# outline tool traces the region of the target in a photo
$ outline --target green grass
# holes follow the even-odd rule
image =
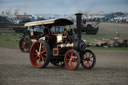
[[[14,33],[1,33],[0,36],[0,47],[13,48],[18,48],[18,46],[19,42],[18,44],[20,37],[21,39],[22,34]]]
[[[83,33],[82,35],[82,39],[89,41],[98,40],[102,40],[104,37],[100,35],[87,35]]]
[[[114,34],[110,34],[106,35],[108,34],[103,34],[91,35],[87,35],[84,33],[82,33],[82,38],[83,40],[92,41],[97,40],[110,39],[116,37]]]
[[[19,48],[19,41],[22,36],[22,34],[18,33],[0,33],[0,47],[11,48]],[[116,51],[119,50],[124,50],[125,51],[126,50],[127,52],[128,48],[128,47],[124,47],[122,48],[118,47],[114,48],[115,47],[111,48],[99,47],[88,47],[89,49],[96,50],[113,50],[111,51],[116,50]],[[82,36],[84,36],[82,38],[86,40],[87,40],[91,41],[95,39],[99,40],[103,39],[104,36],[96,35],[87,35],[83,34]]]
[[[2,40],[1,42],[0,40],[0,47],[11,48],[18,48],[18,41],[6,41]]]
[[[0,33],[14,33],[16,31],[12,30],[4,30],[0,29]]]

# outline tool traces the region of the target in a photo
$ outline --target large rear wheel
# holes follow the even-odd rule
[[[95,66],[96,60],[96,56],[95,55],[91,50],[87,49],[81,54],[81,64],[83,68],[87,69],[91,69]]]
[[[39,41],[35,42],[32,46],[30,53],[30,58],[31,62],[35,67],[44,68],[49,64],[51,53],[50,48],[46,41]]]
[[[73,50],[69,50],[65,55],[65,58],[64,59],[66,67],[71,70],[74,70],[78,68],[80,64],[80,57],[77,51],[72,49]]]

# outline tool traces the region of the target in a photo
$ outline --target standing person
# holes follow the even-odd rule
[[[120,35],[119,31],[120,30],[116,31],[116,37],[118,37],[119,39]]]
[[[46,25],[44,29],[44,34],[46,35],[50,35],[51,33],[50,28],[53,26],[47,25]]]

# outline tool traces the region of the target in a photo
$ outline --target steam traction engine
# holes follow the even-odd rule
[[[62,26],[68,23],[71,24],[70,25],[74,23],[69,20],[65,19],[61,19],[61,21],[56,22],[47,24],[45,26],[46,32],[44,32],[44,36],[38,41],[35,42],[32,46],[30,52],[30,59],[33,66],[40,68],[45,68],[49,63],[49,62],[54,65],[59,66],[66,66],[68,69],[73,70],[77,69],[79,66],[81,64],[83,68],[88,69],[89,69],[93,68],[96,62],[96,57],[94,53],[91,50],[87,49],[86,50],[86,45],[84,41],[82,40],[81,39],[81,18],[82,14],[81,13],[77,13],[76,15],[77,23],[77,39],[74,38],[74,35],[71,28],[70,32],[56,33],[51,33],[50,30],[51,26],[55,25],[60,26]],[[58,23],[60,24],[57,24]]]

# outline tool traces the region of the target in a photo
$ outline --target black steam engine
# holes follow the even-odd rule
[[[59,31],[60,30],[64,27],[62,26],[71,25],[73,24],[73,22],[69,20],[64,18],[53,20],[42,21],[34,22],[27,23],[26,26],[41,25],[42,25],[45,27],[44,30],[43,35],[40,39],[33,43],[33,44],[30,51],[30,59],[33,66],[40,68],[44,68],[50,63],[56,66],[62,66],[62,67],[66,66],[68,69],[73,70],[77,69],[81,63],[82,68],[89,69],[93,68],[96,62],[96,57],[94,53],[91,50],[87,49],[86,48],[86,44],[81,38],[81,19],[82,15],[81,13],[77,13],[76,15],[77,27],[77,38],[74,37],[74,34],[71,28],[69,32],[65,31],[57,33],[55,32],[57,29],[57,27]],[[55,28],[53,33],[53,27]]]

